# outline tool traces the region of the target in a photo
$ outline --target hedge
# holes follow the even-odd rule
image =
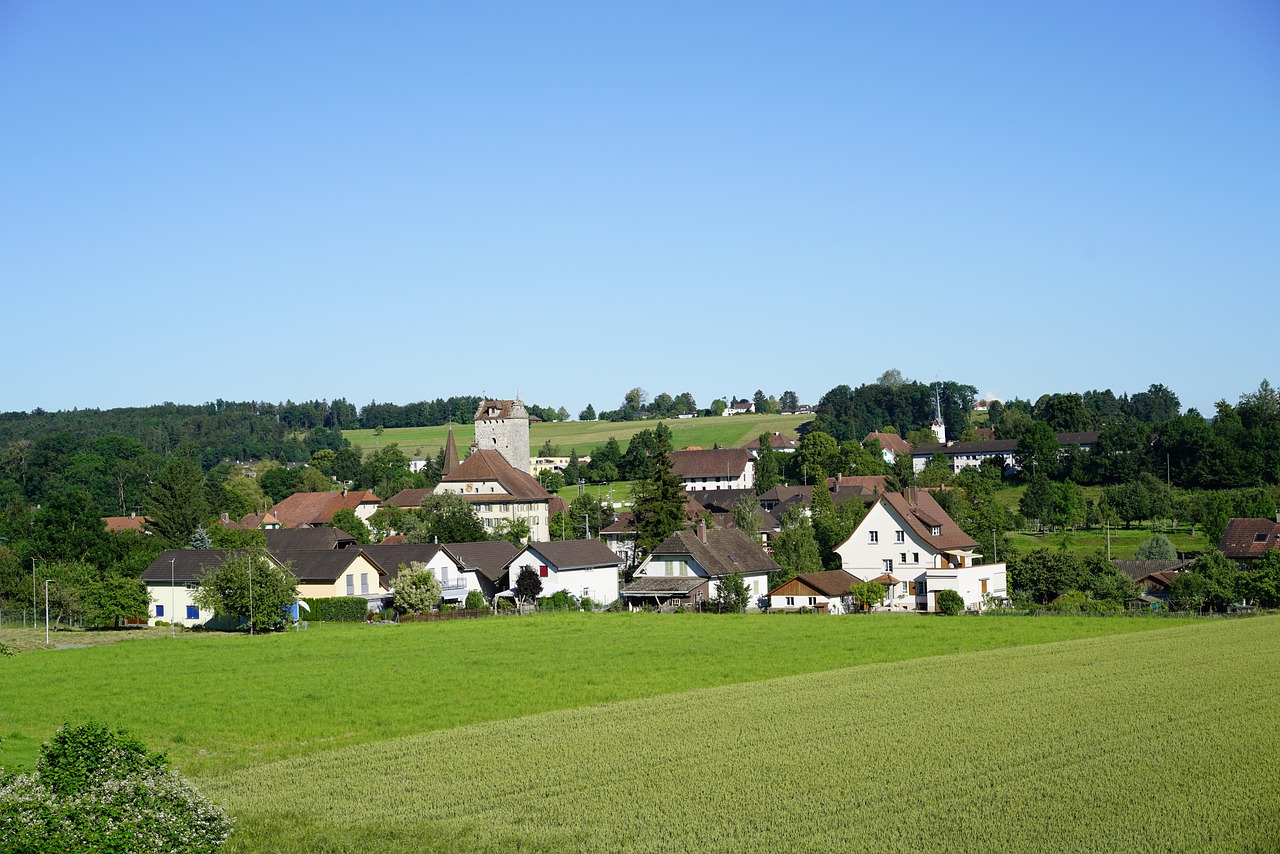
[[[310,611],[301,611],[300,618],[312,621],[347,622],[364,622],[370,605],[366,599],[359,597],[331,597],[329,598],[310,598],[302,600],[309,606]]]

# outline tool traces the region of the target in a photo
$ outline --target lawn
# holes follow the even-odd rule
[[[717,443],[724,447],[742,446],[764,432],[779,432],[793,438],[797,436],[797,428],[809,418],[805,416],[753,415],[663,420],[672,431],[675,450],[693,446],[708,448]],[[530,451],[535,455],[547,440],[560,447],[562,455],[568,455],[572,449],[585,456],[615,437],[624,450],[635,432],[656,427],[658,421],[606,422],[568,422],[532,423],[530,430]],[[397,443],[401,451],[415,459],[432,458],[445,443],[448,427],[386,428],[379,436],[369,429],[343,431],[343,436],[366,451],[393,442]],[[455,443],[463,453],[474,439],[474,427],[468,424],[454,426]]]
[[[127,728],[155,748],[168,750],[179,770],[196,775],[216,774],[296,755],[539,713],[865,664],[1161,628],[1171,621],[1152,618],[1062,618],[1031,620],[951,620],[913,615],[839,618],[814,615],[754,615],[551,614],[426,624],[372,625],[314,624],[305,632],[252,637],[199,632],[81,649],[28,652],[0,660],[3,688],[0,701],[0,765],[30,766],[37,745],[63,722],[92,718]]]
[[[1054,624],[1042,618],[822,620],[851,627],[867,644],[887,640],[918,649],[959,632],[953,653],[881,663],[576,707],[308,755],[201,781],[239,819],[231,850],[346,851],[375,846],[388,851],[1183,851],[1273,851],[1280,848],[1280,684],[1280,671],[1257,663],[1280,660],[1280,617],[1176,622],[1166,631],[1096,637],[1043,645],[970,651],[970,628],[1020,632]],[[764,633],[803,619],[744,619]],[[657,644],[667,647],[666,625],[642,621]],[[769,658],[788,661],[800,649],[786,644]],[[588,625],[566,621],[547,623],[565,632]],[[733,669],[738,650],[711,669]],[[892,636],[861,636],[869,626]],[[1097,620],[1110,626],[1135,624],[1125,620]],[[440,686],[446,698],[460,689]]]
[[[630,504],[632,500],[633,481],[620,481],[609,484],[588,484],[583,487],[586,492],[604,502],[608,503],[611,497],[614,503]],[[564,486],[556,494],[567,502],[572,502],[579,494],[579,486],[574,484]]]

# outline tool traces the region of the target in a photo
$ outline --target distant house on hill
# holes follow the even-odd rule
[[[1217,548],[1228,558],[1236,562],[1243,567],[1274,549],[1280,548],[1280,513],[1275,520],[1263,518],[1231,518]]]
[[[769,445],[772,450],[784,453],[793,453],[799,448],[799,441],[783,435],[779,432],[775,431],[768,436]],[[744,446],[747,450],[758,453],[761,448],[760,437],[756,436]]]
[[[957,472],[965,468],[976,468],[988,460],[1000,465],[1004,471],[1018,471],[1016,459],[1017,440],[994,440],[938,443],[927,443],[916,446],[911,453],[914,471],[921,472],[935,455],[945,456],[952,471]],[[1065,454],[1068,448],[1075,447],[1085,451],[1090,450],[1097,441],[1099,434],[1094,432],[1057,433],[1060,452]]]
[[[754,484],[754,462],[752,453],[745,448],[728,448],[724,449],[674,451],[672,455],[672,472],[683,481],[685,491],[731,489],[751,489]]]
[[[870,432],[863,440],[864,445],[873,440],[880,442],[882,457],[887,465],[892,465],[895,461],[897,456],[903,454],[909,454],[911,450],[909,443],[896,433],[878,432]]]

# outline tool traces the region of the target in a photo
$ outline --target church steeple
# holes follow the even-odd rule
[[[444,458],[441,473],[442,476],[448,475],[456,469],[459,464],[459,460],[452,428],[450,423],[444,450]]]

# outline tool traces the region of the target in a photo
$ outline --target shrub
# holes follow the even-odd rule
[[[467,595],[464,604],[465,610],[483,610],[488,606],[482,593],[476,590],[471,590]]]
[[[310,610],[307,618],[312,621],[331,622],[365,622],[368,611],[368,601],[360,597],[329,597],[325,598],[304,599]]]
[[[550,596],[539,599],[539,609],[546,610],[562,611],[567,610],[577,610],[579,606],[577,598],[563,590],[559,590]]]
[[[963,598],[957,591],[945,589],[939,591],[936,595],[936,605],[939,613],[950,616],[956,615],[962,612],[965,608],[965,604]]]
[[[64,725],[50,742],[42,746],[35,775],[0,776],[0,836],[7,850],[30,852],[215,852],[230,834],[231,819],[169,768],[165,755],[150,752],[136,739],[122,731],[116,732],[92,722],[76,727]]]
[[[596,604],[589,596],[583,596],[579,601],[580,608],[584,611],[592,611],[596,609]]]

